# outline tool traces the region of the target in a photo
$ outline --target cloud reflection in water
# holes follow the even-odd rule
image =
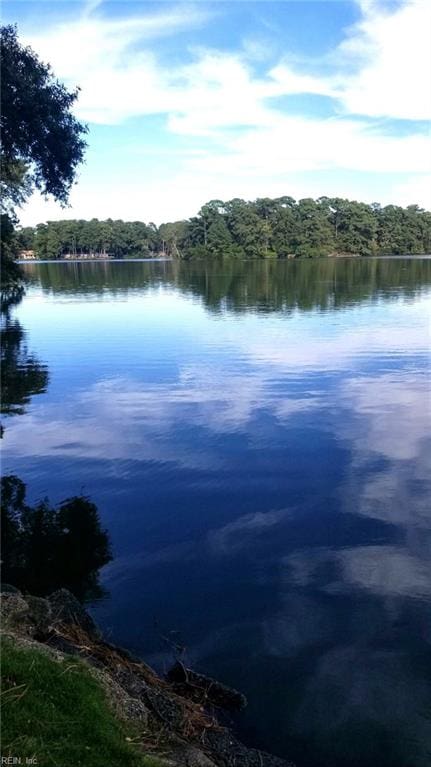
[[[367,764],[361,743],[375,743],[377,763],[399,767],[409,743],[414,767],[424,767],[431,736],[423,712],[431,691],[422,669],[431,638],[429,395],[427,357],[430,335],[424,318],[431,304],[428,296],[354,305],[338,310],[229,314],[211,314],[196,300],[171,290],[162,302],[164,326],[157,325],[157,344],[151,337],[151,315],[158,303],[153,295],[150,313],[138,290],[116,306],[114,339],[130,328],[126,344],[112,344],[109,375],[96,365],[88,381],[69,379],[54,357],[49,363],[52,387],[44,399],[34,399],[28,413],[7,423],[4,456],[19,474],[34,473],[43,482],[65,481],[66,474],[92,482],[92,495],[112,528],[117,559],[103,571],[112,599],[95,610],[100,621],[119,640],[162,664],[168,660],[159,636],[168,628],[182,631],[191,662],[245,689],[252,703],[243,720],[259,744],[296,756],[299,764],[316,766],[311,754],[319,753],[320,765],[345,765],[344,744],[355,742],[359,767]],[[109,308],[102,301],[103,327],[92,307],[92,335],[80,353],[87,362],[96,351],[99,336],[105,354],[110,331]],[[57,373],[65,389],[55,392]],[[67,314],[61,340],[67,341]],[[51,296],[50,310],[55,318],[55,301]]]

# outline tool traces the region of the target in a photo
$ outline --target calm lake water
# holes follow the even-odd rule
[[[11,328],[21,328],[19,366],[29,377],[31,397],[20,391],[22,403],[5,417],[3,471],[17,473],[27,484],[30,501],[48,495],[53,502],[84,491],[95,501],[112,539],[115,558],[101,573],[108,595],[91,609],[107,635],[163,670],[169,667],[177,645],[184,647],[184,662],[245,692],[250,704],[235,723],[248,742],[297,761],[298,767],[428,767],[431,762],[431,664],[430,357],[431,259],[365,259],[204,265],[157,262],[26,264],[31,284],[23,301],[11,311]]]

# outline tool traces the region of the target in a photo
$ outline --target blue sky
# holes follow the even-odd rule
[[[406,205],[414,202],[431,209],[429,120],[431,111],[431,56],[430,51],[431,5],[424,0],[299,0],[280,2],[139,2],[99,0],[51,2],[23,2],[4,2],[3,23],[17,22],[19,34],[68,86],[81,86],[76,114],[89,125],[87,161],[72,192],[68,210],[35,194],[20,214],[23,225],[63,217],[109,217],[159,222],[193,216],[205,201],[219,198],[291,195],[296,198],[325,195]]]

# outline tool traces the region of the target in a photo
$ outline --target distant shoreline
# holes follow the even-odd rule
[[[76,258],[72,259],[68,258],[58,259],[43,259],[35,258],[17,259],[16,262],[21,265],[28,263],[93,263],[98,262],[102,263],[137,262],[168,262],[176,260],[169,257],[128,258],[112,258],[88,257],[86,258]]]
[[[16,259],[16,263],[20,265],[30,263],[43,263],[47,264],[54,263],[118,263],[125,262],[129,263],[138,262],[174,262],[183,263],[196,262],[205,263],[214,262],[220,260],[216,258],[212,259],[179,259],[168,257],[128,258],[115,258],[85,257],[87,258],[65,259],[40,259],[36,258]],[[267,263],[301,261],[317,261],[323,259],[335,259],[339,260],[346,259],[376,260],[395,259],[412,260],[427,259],[431,259],[431,253],[429,254],[407,254],[364,256],[357,254],[326,255],[312,258],[301,256],[294,258],[267,259],[263,258],[226,259],[230,261],[245,262],[255,262],[259,261]]]

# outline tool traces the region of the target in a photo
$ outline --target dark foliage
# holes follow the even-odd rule
[[[58,201],[66,202],[70,188],[75,176],[77,166],[83,159],[86,144],[83,137],[87,129],[73,116],[71,109],[78,95],[78,90],[69,91],[54,76],[49,65],[41,63],[31,48],[22,46],[17,38],[16,27],[9,25],[1,28],[1,58],[0,62],[2,107],[1,114],[2,148],[2,179],[10,186],[18,166],[26,165],[33,182],[43,193],[52,194]]]
[[[31,507],[26,502],[26,488],[22,480],[12,474],[2,478],[1,520],[2,524],[2,580],[15,586],[24,591],[43,596],[59,588],[67,588],[81,600],[87,597],[97,597],[101,592],[98,582],[98,570],[112,559],[108,535],[101,527],[96,505],[84,496],[75,496],[64,501],[56,508],[52,507],[46,499]]]
[[[1,283],[2,303],[3,301],[3,293],[7,296],[11,289],[14,289],[21,285],[23,278],[20,267],[14,260],[18,254],[18,244],[15,236],[14,223],[13,217],[7,213],[0,214],[0,237],[1,259]]]
[[[22,282],[23,276],[19,267],[13,263],[18,247],[15,235],[16,218],[15,209],[25,201],[34,187],[65,204],[79,164],[83,160],[86,144],[83,137],[87,130],[73,115],[71,109],[78,95],[78,90],[69,91],[54,76],[49,65],[42,63],[31,49],[20,44],[15,26],[9,25],[1,28],[0,54],[1,106],[0,114],[1,144],[0,192],[1,196],[1,288],[6,290]]]
[[[0,294],[0,310],[1,314],[7,314],[12,307],[20,303],[25,293],[24,285],[20,279],[19,279],[7,286],[2,287]],[[12,262],[12,266],[17,266],[17,265]]]
[[[0,412],[7,415],[14,414],[24,414],[26,406],[33,395],[45,392],[49,381],[48,369],[28,349],[25,334],[18,320],[11,315],[11,308],[20,302],[24,294],[23,284],[18,278],[16,282],[12,280],[8,287],[3,286],[1,292],[1,319],[0,330],[1,348],[0,361],[1,397]],[[16,266],[13,262],[6,262],[11,269]]]
[[[1,412],[5,414],[23,414],[26,406],[33,395],[45,392],[48,384],[49,377],[47,367],[39,362],[37,358],[29,352],[25,340],[24,332],[19,322],[7,316],[2,320],[1,339]]]

